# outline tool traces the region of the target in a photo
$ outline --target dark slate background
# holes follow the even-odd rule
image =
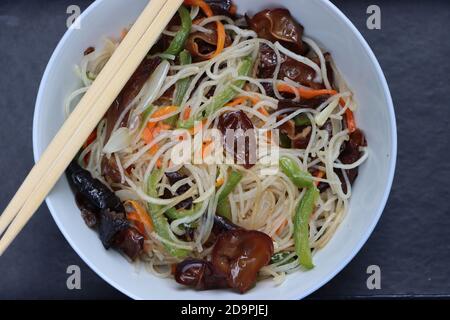
[[[448,59],[450,55],[450,0],[424,0],[394,1],[382,0],[334,0],[337,6],[351,19],[367,40],[377,56],[386,75],[393,97],[398,121],[399,149],[397,171],[392,192],[382,218],[375,231],[361,251],[345,269],[328,284],[309,297],[313,299],[329,299],[396,297],[450,297],[450,193],[448,188],[450,147],[447,130],[450,116],[450,65]],[[33,164],[32,149],[32,116],[39,83],[48,59],[66,29],[67,7],[75,2],[84,10],[92,1],[87,0],[0,0],[0,111],[0,177],[1,181],[0,208],[4,208]],[[122,299],[126,298],[91,271],[70,247],[54,223],[46,206],[42,206],[0,261],[0,299]],[[382,9],[382,30],[370,30],[366,28],[366,8],[375,3]],[[66,267],[76,264],[82,269],[82,289],[70,291],[66,287]],[[381,269],[381,290],[368,290],[366,286],[368,265],[379,265]]]

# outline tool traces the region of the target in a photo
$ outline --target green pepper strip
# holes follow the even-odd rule
[[[280,164],[281,169],[298,188],[307,188],[304,196],[296,209],[294,220],[294,239],[296,252],[299,258],[300,265],[308,269],[315,267],[312,262],[311,251],[309,244],[309,219],[315,207],[315,203],[319,195],[319,192],[313,182],[312,177],[308,172],[303,172],[299,167],[294,160],[288,157],[281,157]]]
[[[296,126],[302,126],[309,125],[311,124],[309,118],[305,115],[299,115],[294,118],[294,122]]]
[[[181,79],[177,82],[175,92],[174,105],[180,107],[183,100],[190,85],[191,81],[190,76],[185,78]],[[187,65],[192,63],[192,58],[190,54],[187,50],[183,50],[179,55],[180,65]],[[168,119],[164,120],[164,123],[174,126],[176,125],[178,118],[178,114]]]
[[[287,260],[286,260],[287,258],[291,253],[292,252],[278,252],[271,257],[270,264],[274,264],[282,262],[284,262],[280,265],[284,265],[292,262],[295,260],[296,256],[293,257]],[[285,259],[286,261],[284,261]]]
[[[169,241],[173,241],[170,235],[171,235],[172,231],[170,230],[170,226],[167,219],[164,214],[161,210],[161,206],[149,203],[147,207],[152,219],[155,230],[158,235],[162,238]],[[147,184],[147,194],[151,197],[158,197],[156,187],[160,179],[162,174],[162,170],[155,170],[151,174]],[[167,243],[163,242],[163,244],[169,253],[173,256],[178,258],[182,258],[186,257],[190,252],[187,250],[176,248]]]
[[[154,108],[153,105],[149,105],[142,114],[142,122],[139,129],[141,130],[146,124],[148,119]]]
[[[206,117],[212,114],[223,107],[234,98],[235,98],[238,93],[235,89],[234,86],[242,89],[247,81],[244,80],[237,80],[225,87],[223,91],[214,97],[210,103],[206,108],[205,112],[199,115],[196,120],[202,121]],[[242,61],[238,71],[238,76],[246,76],[250,75],[253,66],[253,62],[251,57],[247,55]],[[193,127],[195,119],[192,118],[184,121],[179,121],[178,126],[180,128],[188,129]]]
[[[243,177],[241,173],[237,171],[232,171],[229,176],[223,189],[218,198],[217,210],[217,214],[230,220],[232,219],[231,206],[229,202],[228,197],[231,193],[236,187],[242,179]]]
[[[232,87],[235,86],[241,89],[243,88],[246,82],[245,80],[238,80],[224,88],[224,90],[213,98],[212,102],[206,107],[206,117],[212,114],[223,107],[234,98],[239,93]],[[249,76],[253,66],[252,60],[250,56],[246,56],[243,60],[239,68],[238,73],[239,76]]]
[[[312,269],[314,266],[312,259],[311,251],[309,243],[309,220],[312,213],[315,207],[315,203],[319,195],[319,190],[315,187],[311,187],[306,189],[306,193],[298,205],[294,219],[294,239],[296,252],[299,258],[300,265],[308,269]]]
[[[166,211],[165,214],[169,219],[174,220],[183,219],[181,218],[189,217],[194,215],[201,209],[202,205],[201,203],[198,203],[194,205],[192,209],[186,210],[178,210],[175,208],[171,208]]]
[[[280,166],[283,173],[299,188],[304,188],[304,187],[308,188],[314,186],[312,176],[307,172],[302,171],[294,160],[288,157],[284,156],[280,158]]]
[[[176,106],[180,106],[184,98],[189,87],[191,82],[191,78],[187,77],[178,81],[176,85],[176,92],[175,96],[174,103]],[[184,50],[180,53],[179,58],[181,66],[182,65],[188,65],[192,63],[192,58],[188,50]]]
[[[163,53],[165,54],[177,56],[184,48],[190,33],[192,25],[192,21],[189,10],[185,6],[181,6],[178,10],[181,20],[181,27],[171,42],[169,48]]]

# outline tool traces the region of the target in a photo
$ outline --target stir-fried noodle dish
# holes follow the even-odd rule
[[[357,107],[352,94],[333,62],[332,55],[304,33],[304,27],[285,8],[270,8],[255,14],[241,15],[230,0],[186,0],[130,79],[67,170],[67,176],[84,220],[89,227],[97,231],[105,249],[115,249],[130,261],[159,277],[173,278],[177,283],[199,290],[228,288],[243,293],[253,288],[258,280],[270,278],[278,285],[292,272],[305,272],[314,267],[314,254],[328,243],[346,215],[358,169],[368,156],[366,138],[357,127],[353,113]],[[68,113],[93,82],[126,34],[126,28],[119,38],[106,40],[103,48],[88,48],[76,70],[83,85],[68,97],[65,108]]]

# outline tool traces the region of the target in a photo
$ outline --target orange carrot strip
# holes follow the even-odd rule
[[[325,176],[325,172],[321,171],[318,171],[314,176],[317,178],[321,179],[322,178]],[[316,181],[314,182],[316,186],[318,186],[320,182],[318,181]]]
[[[225,46],[226,34],[224,25],[219,21],[216,22],[217,28],[217,47],[215,52],[208,56],[209,59],[213,58],[218,55],[222,52]],[[207,17],[212,17],[214,14],[210,6],[203,0],[186,0],[183,2],[187,5],[195,6],[199,6]]]
[[[228,107],[234,107],[238,105],[244,104],[247,100],[246,97],[237,97],[237,98],[233,100],[226,105]]]
[[[176,106],[165,106],[167,107],[162,107],[157,110],[152,114],[151,118],[154,119],[159,118],[172,113],[176,112],[178,109],[178,107]],[[151,129],[157,125],[157,122],[148,122],[147,126],[150,130]]]
[[[143,141],[145,141],[146,144],[149,144],[153,139],[153,137],[152,130],[147,127],[145,127],[142,133],[141,137]]]
[[[125,204],[129,204],[134,210],[137,216],[139,222],[140,222],[144,225],[145,229],[149,232],[153,231],[154,228],[153,223],[150,216],[147,212],[144,207],[142,207],[138,202],[131,200],[129,200],[125,202]],[[128,213],[127,216],[128,218]]]
[[[262,114],[266,116],[269,116],[270,115],[267,110],[263,107],[259,108],[258,111]]]
[[[352,133],[357,129],[356,122],[354,116],[354,114],[348,107],[345,112],[346,120],[347,127],[350,133]],[[346,103],[345,102],[341,97],[340,101],[340,105],[344,108]]]
[[[190,116],[191,112],[191,109],[192,108],[188,107],[184,110],[183,119],[184,120],[188,120]]]
[[[335,95],[337,92],[334,90],[322,89],[318,90],[312,89],[297,88],[290,86],[286,84],[278,84],[277,89],[281,92],[285,92],[294,94],[297,93],[301,97],[305,99],[311,99],[318,96],[323,95]]]
[[[286,226],[288,223],[287,219],[286,221],[285,219],[284,221],[276,231],[275,233],[279,236],[280,236],[283,230]]]
[[[285,84],[279,84],[277,87],[280,92],[295,93],[299,94],[302,98],[306,99],[310,99],[322,95],[333,95],[337,94],[337,91],[333,90],[322,89],[318,90],[299,88],[295,88]],[[345,113],[346,117],[346,121],[347,127],[350,133],[354,132],[357,128],[356,123],[353,112],[348,108]],[[345,108],[345,102],[340,98],[340,105]]]
[[[216,187],[219,187],[223,185],[224,181],[224,179],[222,178],[218,178],[216,181]]]

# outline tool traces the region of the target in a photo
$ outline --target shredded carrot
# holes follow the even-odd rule
[[[237,97],[237,98],[233,100],[226,105],[228,107],[234,107],[238,105],[244,104],[247,100],[247,98],[245,97]]]
[[[230,102],[225,106],[229,107],[233,107],[238,105],[243,104],[247,101],[250,100],[253,105],[257,104],[260,100],[258,97],[252,96],[239,96]]]
[[[280,92],[284,92],[291,93],[295,94],[296,92],[301,97],[305,99],[311,99],[318,96],[323,95],[333,95],[337,94],[337,91],[333,90],[322,89],[318,90],[299,88],[295,88],[291,86],[284,84],[279,84],[277,87]],[[346,121],[347,127],[350,133],[354,132],[357,128],[356,123],[353,112],[348,108],[345,113],[346,117]],[[341,98],[340,103],[341,107],[345,107],[345,102]]]
[[[317,90],[314,89],[296,88],[286,84],[278,84],[277,89],[281,92],[291,93],[294,94],[296,93],[301,97],[305,99],[311,99],[318,96],[323,95],[334,95],[338,93],[334,90],[323,89]]]
[[[265,116],[268,116],[266,117],[270,116],[270,115],[267,110],[263,107],[262,107],[258,109],[259,112]]]
[[[353,112],[348,107],[345,112],[346,117],[346,121],[347,127],[350,133],[353,133],[357,128],[356,123]],[[341,97],[340,101],[340,105],[344,108],[346,104],[344,100]]]
[[[129,205],[135,210],[131,213],[127,213],[127,218],[131,220],[134,220],[139,222],[144,226],[144,230],[148,231],[147,232],[147,233],[153,231],[154,228],[153,223],[151,219],[149,214],[147,212],[144,207],[143,207],[137,202],[132,200],[128,200],[124,203]],[[142,232],[140,233],[146,234],[146,232]]]
[[[178,109],[178,107],[176,106],[166,106],[160,108],[152,114],[151,118],[154,119],[159,118],[172,113],[176,112]],[[147,127],[150,129],[156,126],[157,124],[157,122],[148,122]]]
[[[162,163],[161,159],[158,159],[156,163],[156,167],[159,169],[162,168]]]
[[[285,219],[284,221],[276,231],[275,233],[279,236],[280,236],[283,230],[286,226],[288,223],[287,219],[286,221]]]
[[[190,116],[191,112],[191,109],[192,108],[188,107],[184,110],[183,119],[184,120],[188,120]]]
[[[155,145],[151,147],[149,151],[148,151],[151,156],[152,154],[152,156],[156,154],[159,149],[159,145],[157,144],[155,144]]]
[[[224,49],[225,48],[226,34],[224,25],[219,21],[216,22],[217,26],[217,46],[216,51],[212,54],[211,58],[213,58],[220,54]]]
[[[153,137],[152,130],[147,127],[145,127],[142,133],[141,138],[147,144],[149,144],[153,139]]]
[[[217,28],[217,47],[215,52],[208,56],[209,60],[215,57],[221,53],[225,47],[226,34],[224,25],[219,21],[216,22]],[[214,15],[212,10],[210,6],[203,0],[184,0],[185,5],[195,6],[199,6],[207,17],[211,17]]]
[[[318,171],[314,176],[317,178],[321,179],[325,176],[325,172],[321,171]],[[319,181],[315,181],[315,185],[318,186],[320,182]]]
[[[224,181],[225,180],[221,177],[217,179],[216,182],[216,187],[219,187],[223,185]]]
[[[205,159],[212,153],[212,148],[213,146],[212,141],[209,140],[204,142],[202,148],[202,158]]]

